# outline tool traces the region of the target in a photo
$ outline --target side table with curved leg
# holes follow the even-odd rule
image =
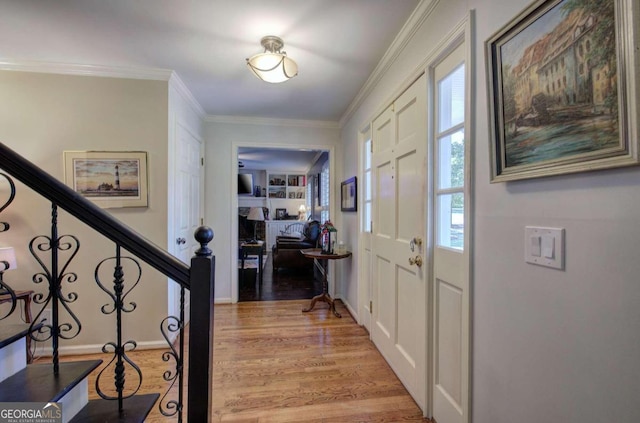
[[[306,312],[310,312],[318,301],[325,302],[329,304],[331,310],[336,317],[340,318],[342,316],[336,311],[334,299],[328,294],[328,281],[327,277],[328,269],[328,261],[346,258],[352,255],[351,251],[340,254],[324,254],[321,249],[306,249],[304,250],[300,250],[305,257],[313,258],[315,266],[318,268],[322,275],[322,287],[323,291],[322,294],[313,297],[309,306],[301,311]]]

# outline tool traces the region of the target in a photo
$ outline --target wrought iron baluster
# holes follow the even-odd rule
[[[119,412],[123,413],[124,409],[123,400],[131,397],[138,392],[142,383],[142,373],[139,367],[127,356],[126,352],[135,350],[137,343],[132,340],[124,342],[122,335],[122,313],[129,313],[134,311],[138,305],[133,301],[125,305],[125,298],[137,285],[141,279],[142,269],[138,261],[130,257],[123,257],[121,253],[121,246],[116,244],[116,255],[101,261],[95,269],[95,280],[98,285],[112,300],[113,304],[104,304],[101,308],[102,313],[106,315],[116,313],[116,341],[105,344],[102,349],[103,353],[113,352],[113,358],[98,374],[95,384],[96,391],[101,398],[108,400],[117,400]],[[100,270],[104,264],[115,261],[113,277],[113,291],[109,290],[100,280]],[[114,363],[114,385],[117,396],[107,394],[105,390],[101,388],[103,375]],[[138,274],[136,280],[125,293],[125,283],[123,265],[125,261],[134,264]],[[137,376],[137,385],[130,393],[125,394],[126,382],[126,374],[125,363],[133,368]]]
[[[52,356],[54,374],[59,374],[59,343],[61,339],[67,340],[75,338],[80,332],[82,327],[80,321],[68,305],[79,299],[77,293],[71,292],[64,294],[62,288],[64,282],[73,283],[77,281],[77,273],[67,271],[69,265],[79,250],[80,244],[78,239],[72,235],[66,235],[58,236],[58,221],[57,205],[52,202],[51,221],[51,233],[50,237],[42,235],[33,238],[29,245],[29,250],[43,270],[32,277],[34,283],[39,284],[46,281],[48,285],[48,294],[37,293],[33,298],[34,303],[42,306],[32,323],[30,329],[30,336],[34,341],[43,342],[52,339]],[[52,322],[43,324],[38,330],[34,332],[34,325],[39,321],[42,313],[51,304],[52,316]],[[61,323],[60,314],[61,309],[65,311],[72,321]],[[41,253],[50,252],[50,268],[47,267]],[[64,252],[68,254],[67,260],[61,263],[60,252]]]
[[[15,185],[13,181],[9,176],[4,173],[0,172],[0,176],[4,177],[8,181],[10,189],[9,197],[1,207],[0,205],[0,213],[6,209],[13,201],[15,197],[16,192]],[[4,232],[10,230],[10,224],[7,222],[0,222],[0,232]]]
[[[163,336],[167,342],[171,351],[163,353],[162,358],[166,363],[172,359],[175,360],[175,371],[167,370],[163,375],[164,381],[171,382],[159,403],[159,411],[165,416],[171,417],[177,415],[179,423],[183,422],[183,410],[184,404],[183,400],[184,362],[184,322],[185,288],[181,286],[180,295],[180,302],[179,319],[174,316],[169,316],[162,321],[160,328]],[[178,400],[169,400],[168,395],[173,388],[177,381],[178,385]],[[179,332],[179,347],[177,351],[174,345],[171,341],[171,334],[177,331]]]
[[[9,269],[9,263],[3,260],[0,264],[5,266],[0,270],[0,294],[9,295],[11,299],[11,303],[10,310],[4,315],[0,317],[0,321],[11,315],[15,310],[17,303],[17,299],[14,290],[7,284],[3,281],[2,274],[3,271]],[[12,202],[14,200],[16,191],[14,181],[7,175],[0,172],[0,176],[4,177],[8,181],[10,190],[8,199],[5,202],[0,208],[0,213],[6,209]],[[7,232],[10,228],[10,224],[7,222],[0,222],[0,232]]]

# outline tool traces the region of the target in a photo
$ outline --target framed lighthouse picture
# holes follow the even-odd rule
[[[74,151],[64,151],[64,165],[65,183],[76,192],[102,208],[148,207],[148,199],[147,152]]]

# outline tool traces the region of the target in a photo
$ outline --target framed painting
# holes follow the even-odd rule
[[[491,183],[638,164],[638,68],[638,58],[633,49],[638,43],[637,4],[632,0],[539,0],[531,5],[486,41],[491,159]]]
[[[284,208],[276,208],[275,219],[277,220],[281,220],[285,219],[286,215],[286,209]]]
[[[355,176],[348,179],[341,183],[341,211],[357,211],[357,180]]]
[[[65,183],[79,194],[103,208],[144,207],[148,206],[147,152],[74,151],[64,151],[64,165]]]

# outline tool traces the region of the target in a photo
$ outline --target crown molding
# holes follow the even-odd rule
[[[52,62],[34,61],[22,61],[7,59],[0,59],[0,70],[61,74],[72,75],[94,76],[120,78],[170,81],[169,80],[174,72],[166,69],[129,67],[123,66],[110,66],[79,64],[73,64]]]
[[[316,128],[333,129],[340,129],[338,122],[332,121],[320,121],[308,120],[286,119],[266,118],[256,117],[231,116],[213,115],[209,115],[205,117],[205,122],[217,123],[234,124],[268,125],[274,126]]]
[[[430,16],[440,0],[420,0],[419,4],[411,15],[365,83],[340,119],[338,127],[342,128],[364,101],[371,93],[389,69],[411,40],[424,21]]]
[[[200,119],[204,119],[206,116],[206,112],[200,104],[195,98],[184,82],[175,71],[172,71],[169,80],[169,85],[174,88],[181,97],[185,100]]]

